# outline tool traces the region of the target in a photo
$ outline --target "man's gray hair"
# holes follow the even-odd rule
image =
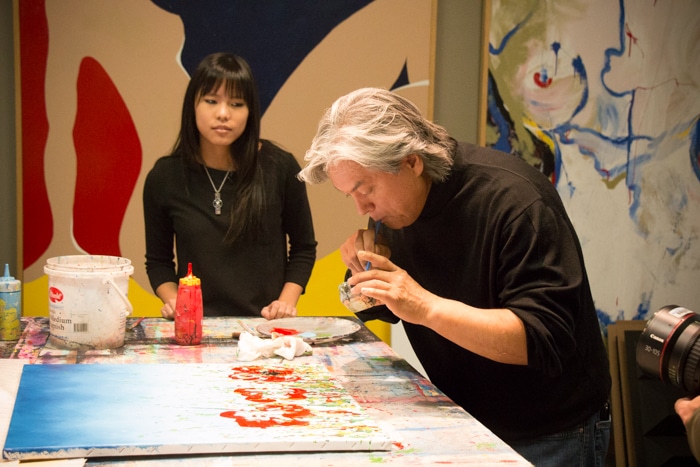
[[[368,170],[398,173],[401,162],[407,155],[418,154],[423,160],[426,174],[435,181],[442,181],[447,177],[453,162],[453,155],[457,144],[444,128],[425,119],[415,105],[408,100],[392,92],[378,88],[362,88],[341,97],[324,113],[310,148],[304,157],[308,163],[298,176],[300,180],[313,184],[324,182],[328,179],[328,168],[341,161],[354,161]]]

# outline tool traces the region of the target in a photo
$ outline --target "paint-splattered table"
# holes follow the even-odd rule
[[[375,464],[402,465],[466,464],[481,465],[531,465],[479,422],[455,404],[362,324],[360,330],[348,338],[330,343],[314,345],[312,355],[297,357],[291,363],[295,365],[314,364],[323,365],[362,408],[391,439],[391,450],[385,451],[256,453],[187,456],[183,457],[161,456],[101,458],[88,458],[86,465],[154,466],[169,465],[185,466],[195,462],[198,466],[261,465],[315,466],[319,465],[348,466]],[[12,372],[26,364],[76,364],[113,363],[117,364],[186,363],[217,364],[235,362],[237,353],[237,336],[242,331],[239,318],[205,318],[203,344],[196,346],[177,346],[173,340],[173,322],[158,318],[128,319],[124,347],[108,350],[67,350],[55,348],[48,343],[49,331],[48,318],[22,318],[23,331],[19,341],[0,344],[0,372]],[[13,407],[0,407],[0,442],[4,442]],[[263,319],[241,318],[244,324],[254,327]],[[0,405],[8,399],[2,394]]]

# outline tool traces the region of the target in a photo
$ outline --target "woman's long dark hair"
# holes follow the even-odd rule
[[[262,227],[262,216],[265,209],[265,195],[263,175],[258,160],[260,137],[260,109],[258,91],[249,65],[243,58],[229,53],[215,53],[204,58],[193,74],[187,88],[183,102],[180,132],[172,153],[183,157],[186,162],[193,166],[203,167],[204,163],[201,154],[200,135],[196,122],[195,108],[201,96],[214,92],[224,83],[229,97],[243,98],[249,110],[245,131],[230,147],[231,156],[234,161],[239,183],[235,202],[231,206],[229,227],[224,240],[228,245],[257,233]]]

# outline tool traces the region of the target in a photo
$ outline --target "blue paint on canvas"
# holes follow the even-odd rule
[[[9,459],[185,454],[224,452],[351,450],[389,450],[392,443],[367,416],[350,395],[330,375],[324,366],[308,364],[289,366],[272,361],[256,366],[235,364],[134,364],[28,365],[24,367],[3,454]],[[266,375],[284,371],[291,375],[285,380],[251,379],[250,368]]]

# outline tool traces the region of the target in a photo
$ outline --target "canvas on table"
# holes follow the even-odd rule
[[[218,453],[318,451],[374,451],[391,449],[391,441],[324,366],[315,364],[287,364],[270,361],[250,364],[139,364],[25,365],[22,374],[3,454],[8,459],[29,459]]]

